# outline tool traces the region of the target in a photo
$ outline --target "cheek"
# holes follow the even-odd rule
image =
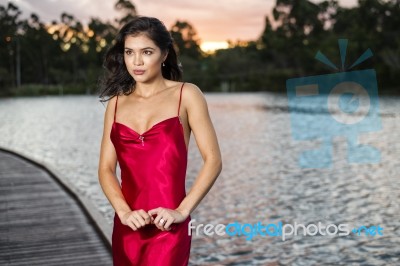
[[[161,62],[160,58],[156,57],[152,58],[148,60],[148,64],[152,66],[153,67],[161,67]]]
[[[131,61],[129,57],[125,57],[125,55],[123,59],[126,71],[131,75],[133,75],[132,71],[134,66],[133,65],[132,59]]]
[[[132,60],[128,60],[130,59],[126,56],[123,57],[123,58],[125,65],[129,65],[131,62],[130,61]]]

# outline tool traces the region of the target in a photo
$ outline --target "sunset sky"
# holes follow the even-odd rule
[[[163,21],[168,28],[172,26],[176,20],[185,20],[191,23],[195,28],[204,46],[223,46],[227,40],[253,40],[259,37],[264,27],[264,20],[266,15],[271,13],[272,8],[275,4],[275,0],[189,0],[133,0],[139,15],[153,16],[158,18]],[[73,15],[85,24],[89,21],[90,17],[97,17],[103,20],[110,20],[118,16],[118,13],[114,10],[113,6],[116,1],[110,0],[15,0],[10,2],[14,2],[23,12],[22,16],[26,17],[33,12],[40,16],[41,21],[48,22],[55,20],[59,21],[61,12],[66,12]],[[339,0],[340,5],[347,7],[355,6],[358,0]],[[0,0],[0,5],[5,5],[10,1],[6,0]],[[313,2],[321,2],[318,0],[313,0]]]

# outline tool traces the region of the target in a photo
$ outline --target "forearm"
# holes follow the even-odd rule
[[[187,195],[181,203],[177,209],[186,215],[190,215],[209,191],[222,170],[222,163],[220,158],[210,158],[205,160],[203,165],[192,187]]]
[[[126,213],[131,211],[131,209],[127,203],[122,193],[121,188],[117,179],[117,178],[112,172],[108,171],[103,171],[99,173],[99,181],[103,191],[105,195],[114,209],[117,214],[120,218]]]

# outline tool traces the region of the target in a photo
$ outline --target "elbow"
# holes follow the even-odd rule
[[[99,167],[98,170],[98,178],[100,182],[101,182],[104,177],[106,176],[113,175],[115,173],[115,169],[114,169],[110,167]]]
[[[220,157],[217,163],[218,175],[221,173],[222,169],[222,160]]]
[[[98,178],[101,179],[107,169],[103,168],[105,167],[99,166],[98,169]]]
[[[222,160],[221,156],[207,156],[204,158],[204,162],[206,166],[207,165],[215,172],[215,176],[218,177],[222,170]]]
[[[212,162],[213,168],[214,168],[216,172],[216,176],[217,176],[221,173],[222,169],[222,161],[221,157],[215,157],[211,160]]]
[[[98,179],[100,183],[101,183],[104,176],[104,169],[99,168],[98,171]]]

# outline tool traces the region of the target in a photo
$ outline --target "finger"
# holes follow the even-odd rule
[[[150,212],[147,213],[150,215],[151,221],[154,225],[155,222],[155,218],[156,218],[158,214],[154,211]]]
[[[149,214],[143,210],[139,210],[136,217],[141,224],[143,226],[144,226],[151,223],[151,216],[149,216]]]
[[[163,217],[159,215],[159,216],[156,217],[155,222],[155,223],[160,230],[164,231],[164,225],[166,222],[166,218]]]
[[[161,216],[157,215],[154,220],[153,223],[158,227],[159,227],[161,218],[163,218]]]
[[[167,222],[166,218],[163,218],[163,220],[160,220],[160,226],[162,231],[165,231],[165,223]]]
[[[131,220],[136,227],[138,229],[142,227],[141,223],[137,220],[136,216],[131,216]]]
[[[137,231],[138,229],[135,225],[132,220],[128,220],[130,221],[127,221],[127,224],[132,230]]]
[[[166,223],[165,222],[164,227],[167,231],[171,230],[171,227],[170,227],[173,222],[173,219],[168,219]]]
[[[162,231],[163,229],[163,227],[159,224],[155,224],[155,225],[158,229]]]
[[[146,225],[145,221],[144,220],[138,212],[135,212],[133,215],[133,216],[136,220],[138,224],[139,223],[140,226],[138,227],[142,227]]]
[[[164,217],[166,218],[164,218],[165,220],[165,224],[164,222],[163,227],[165,230],[169,230],[170,225],[174,222],[175,219],[174,218],[170,213],[166,211],[166,213]]]
[[[157,224],[159,223],[160,219],[164,218],[163,217],[163,216],[160,212],[160,210],[158,210],[156,215],[154,219],[154,223]],[[159,207],[158,209],[160,209]]]
[[[138,214],[138,219],[139,221],[143,221],[144,224],[143,225],[144,227],[147,223],[148,225],[151,221],[151,218],[149,214],[143,210],[139,210],[141,211],[138,211],[137,216]]]
[[[152,216],[152,215],[157,214],[158,214],[160,208],[158,207],[159,208],[152,209],[148,211],[148,214]]]
[[[144,220],[145,224],[147,224],[151,223],[151,219],[152,220],[150,215],[146,212],[143,210],[139,210],[139,213]]]

